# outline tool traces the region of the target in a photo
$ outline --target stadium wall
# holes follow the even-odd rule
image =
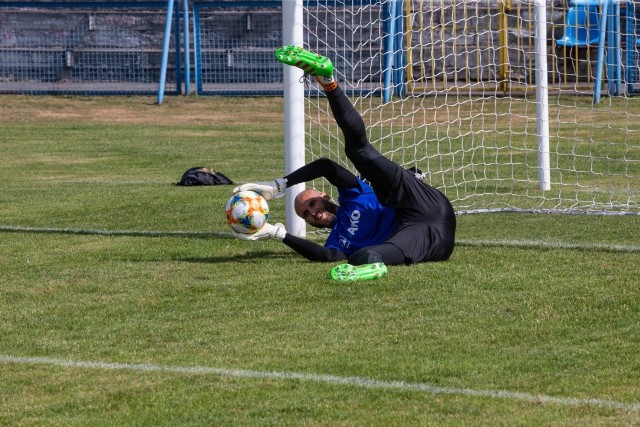
[[[0,93],[21,93],[30,94],[53,93],[86,94],[135,94],[154,93],[158,90],[167,8],[165,1],[82,2],[40,1],[36,2],[0,2]],[[178,93],[181,81],[179,22],[175,6],[171,37],[172,54],[169,59],[166,93]]]
[[[154,91],[153,84],[157,85],[165,16],[160,9],[167,2],[157,1],[152,13],[142,7],[150,1],[132,0],[126,2],[51,0],[0,3],[0,93],[38,93],[38,83],[43,83],[47,93],[73,92],[72,83],[96,93],[119,82],[121,92]],[[189,3],[198,24],[192,27],[195,47],[192,75],[197,79],[196,91],[201,94],[259,95],[281,93],[276,84],[282,82],[282,68],[276,64],[268,65],[272,51],[282,43],[281,1],[191,1]],[[548,46],[551,83],[570,83],[582,79],[590,82],[597,58],[586,49],[573,50],[567,53],[557,49],[553,41],[563,35],[566,6],[563,0],[554,0],[549,6]],[[498,33],[494,28],[499,1],[489,1],[480,15],[470,17],[470,34],[456,34],[453,28],[419,35],[429,44],[449,43],[448,50],[460,52],[468,38],[481,38],[480,44],[489,47],[498,44]],[[496,59],[482,56],[465,58],[468,70],[476,70],[477,76],[455,67],[456,55],[449,55],[448,62],[431,64],[431,72],[445,75],[450,82],[461,78],[480,79],[483,74],[494,78]],[[168,65],[166,93],[181,93],[180,46],[181,35],[180,14],[175,12],[176,28],[172,42],[173,54]],[[523,46],[531,42],[531,32],[521,24],[527,21],[531,11],[523,8],[516,13],[507,13],[508,44]],[[374,52],[381,52],[383,25],[370,26],[372,33],[358,32],[365,40],[350,40],[351,46],[365,44]],[[527,64],[528,58],[510,58],[510,63],[519,65],[510,70],[509,79],[531,82],[530,70],[521,64]],[[324,15],[325,25],[337,34],[351,33],[337,13]],[[453,15],[462,16],[464,12],[446,7],[446,2],[437,2],[445,11],[430,15],[437,18],[434,23],[453,21]],[[379,84],[379,74],[374,72],[367,76],[353,76],[372,85]],[[351,58],[335,58],[336,69],[349,65]],[[427,3],[415,0],[411,3],[415,13]],[[635,50],[623,58],[627,61],[638,61]],[[309,45],[315,46],[313,38],[323,35],[307,34]],[[111,33],[100,33],[91,28],[113,29]],[[415,52],[414,57],[428,56],[428,52]],[[350,13],[358,13],[357,0]],[[413,74],[419,75],[422,71],[416,66]],[[473,32],[474,28],[489,29],[482,32]],[[113,9],[114,4],[122,4],[124,8]],[[567,61],[562,55],[576,55]],[[305,5],[313,7],[314,2],[305,1]],[[352,52],[357,57],[362,52]]]

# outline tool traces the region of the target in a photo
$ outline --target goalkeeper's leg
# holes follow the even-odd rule
[[[330,59],[296,46],[284,46],[276,50],[275,57],[282,63],[300,68],[310,75],[314,76],[322,86],[326,94],[335,119],[345,138],[345,151],[346,155],[363,177],[372,183],[381,201],[384,201],[392,190],[392,184],[400,166],[381,155],[369,142],[366,135],[366,128],[362,118],[351,102],[334,80],[333,73],[334,69]]]
[[[348,281],[369,280],[384,277],[387,273],[387,265],[404,265],[406,259],[403,251],[396,246],[390,243],[383,243],[383,244],[360,249],[350,256],[347,263],[341,264],[333,268],[330,272],[330,276],[333,280],[340,281]]]
[[[348,257],[347,263],[354,265],[362,265],[376,263],[383,263],[386,265],[400,265],[405,264],[406,259],[404,253],[396,246],[390,243],[384,243],[379,245],[366,247],[360,249]]]
[[[275,53],[276,59],[285,64],[302,69],[305,73],[315,77],[316,80],[322,85],[325,90],[331,90],[337,86],[333,76],[333,65],[330,59],[321,55],[308,51],[300,47],[291,45],[287,45],[277,49]]]
[[[356,266],[354,265],[345,263],[337,266],[330,270],[330,278],[336,281],[348,282],[377,279],[383,277],[387,274],[387,268],[385,264],[379,263],[375,263]]]
[[[367,139],[365,124],[361,116],[341,88],[338,86],[329,91],[325,90],[333,115],[345,138],[345,154],[361,175],[371,183],[381,202],[385,202],[394,190],[393,185],[397,175],[404,172],[404,168],[385,157],[374,148]]]

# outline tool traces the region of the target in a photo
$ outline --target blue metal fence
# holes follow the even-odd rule
[[[630,93],[640,93],[640,15],[640,5],[636,5],[635,1],[628,1],[626,4],[626,32],[625,30],[626,73],[627,91]]]
[[[259,2],[193,2],[194,28],[194,68],[196,90],[198,94],[239,95],[282,95],[283,70],[281,65],[274,60],[273,53],[282,43],[282,26],[281,1],[263,1]]]
[[[0,2],[0,93],[31,94],[83,94],[92,95],[125,94],[156,94],[158,87],[165,16],[167,6],[165,1],[133,2],[108,1],[90,2],[23,2]],[[176,12],[170,42],[174,53],[169,60],[169,73],[165,89],[166,93],[177,94],[181,87],[180,31],[179,18]]]
[[[282,95],[283,67],[273,59],[273,51],[282,44],[282,1],[198,1],[176,0],[173,8],[170,39],[163,39],[168,2],[164,0],[150,1],[13,1],[0,3],[0,93],[135,94],[156,94],[162,75],[163,46],[167,41],[169,52],[162,94],[190,93],[190,76],[193,71],[196,93],[203,95]],[[407,59],[404,43],[404,0],[390,0],[378,3],[367,0],[351,0],[347,6],[328,0],[303,0],[305,11],[305,43],[320,54],[332,53],[339,79],[344,80],[346,89],[359,95],[381,93],[385,99],[404,95]],[[633,0],[624,3],[622,34],[623,60],[624,76],[626,93],[640,92],[640,30],[639,7]],[[341,28],[341,13],[358,23],[357,32]],[[377,12],[360,6],[370,3],[379,5]],[[187,47],[191,35],[195,46],[191,57]],[[358,16],[363,8],[376,15]],[[192,14],[188,13],[184,4],[193,4]],[[183,16],[178,12],[182,2]]]

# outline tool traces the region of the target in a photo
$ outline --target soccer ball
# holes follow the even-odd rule
[[[225,209],[227,222],[235,232],[246,234],[251,234],[261,229],[267,222],[269,215],[269,208],[265,199],[258,193],[251,191],[242,191],[235,194],[227,201]]]

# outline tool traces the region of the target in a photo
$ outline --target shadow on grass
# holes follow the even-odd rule
[[[253,251],[238,255],[203,257],[197,257],[179,258],[176,260],[180,262],[213,264],[214,263],[225,263],[238,262],[255,261],[281,259],[289,260],[287,259],[301,258],[300,255],[293,252],[289,253],[281,252],[259,251]]]

